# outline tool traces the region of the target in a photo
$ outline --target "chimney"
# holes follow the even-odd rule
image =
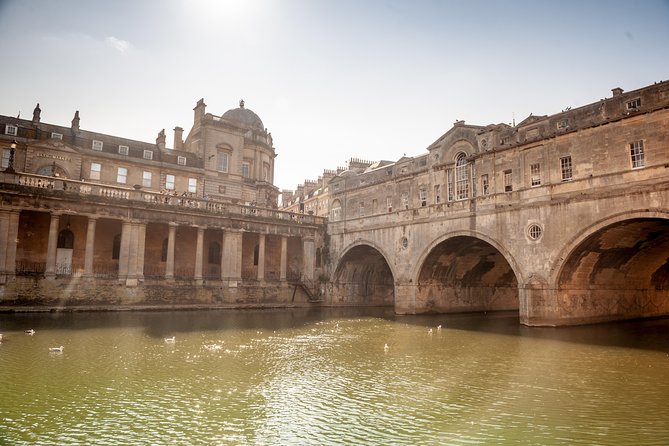
[[[32,122],[34,123],[38,123],[40,122],[40,118],[41,110],[39,106],[39,104],[38,102],[33,112],[33,118]]]
[[[157,144],[159,150],[164,151],[166,147],[166,138],[165,131],[163,128],[159,133],[157,138],[156,139],[156,146]]]
[[[618,87],[612,89],[613,97],[615,97],[621,95],[624,91],[622,88]]]
[[[183,150],[183,128],[177,126],[177,127],[174,128],[174,149],[177,150]]]
[[[193,109],[194,111],[194,122],[196,123],[200,122],[203,118],[205,114],[205,109],[206,105],[202,97],[197,103],[195,108]]]
[[[80,122],[79,111],[77,110],[71,123],[71,127],[72,131],[77,132],[79,132],[79,128]]]

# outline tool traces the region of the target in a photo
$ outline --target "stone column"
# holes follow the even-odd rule
[[[257,274],[257,278],[259,281],[263,281],[265,277],[265,234],[259,234],[259,244],[258,257]]]
[[[9,250],[11,249],[9,241],[9,223],[10,215],[8,211],[0,210],[0,284],[6,283],[7,279],[7,272],[9,265],[6,259]]]
[[[132,227],[131,223],[128,221],[123,221],[122,224],[121,241],[120,246],[119,261],[118,280],[124,283],[128,279],[129,273],[130,251],[130,243]]]
[[[96,224],[97,218],[95,217],[88,217],[88,222],[86,240],[85,250],[84,269],[84,277],[89,278],[93,277],[94,274],[93,267],[95,237]]]
[[[302,274],[304,278],[312,282],[314,278],[315,258],[315,242],[313,239],[305,238],[303,241],[303,270]]]
[[[165,278],[168,280],[174,280],[174,265],[175,243],[175,236],[177,225],[178,224],[170,222],[168,225],[168,241],[167,254],[166,265]]]
[[[286,236],[281,236],[281,246],[280,269],[280,281],[286,281],[287,271],[287,244],[288,240]]]
[[[225,263],[226,255],[223,253],[226,253],[226,236],[227,232],[225,229],[222,234],[221,242],[221,246],[220,269],[220,279],[222,282],[226,278],[224,272],[225,274],[226,261]]]
[[[59,214],[51,214],[50,224],[48,237],[47,252],[45,275],[46,278],[51,279],[55,278],[56,274],[56,261],[57,247],[59,223]]]
[[[243,235],[241,231],[229,230],[225,230],[223,237],[223,241],[222,272],[221,272],[223,280],[228,280],[228,287],[237,287],[239,281],[241,281],[242,259],[242,241]]]
[[[198,226],[197,229],[196,247],[195,260],[195,268],[194,277],[196,285],[203,285],[203,249],[204,231],[204,227]]]
[[[146,223],[138,223],[138,242],[137,279],[143,282],[144,280],[144,267],[145,247],[146,227]]]
[[[16,254],[18,234],[18,228],[20,211],[16,210],[0,210],[0,285],[10,281],[15,277],[16,271]]]
[[[133,287],[138,285],[137,271],[138,269],[138,235],[139,229],[137,223],[132,223],[129,225],[128,256],[128,271],[126,279],[126,286]]]

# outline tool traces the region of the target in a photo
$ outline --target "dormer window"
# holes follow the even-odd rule
[[[18,132],[18,128],[16,125],[8,124],[5,127],[5,134],[12,136],[17,136]]]
[[[92,150],[98,151],[102,151],[103,147],[103,142],[98,140],[93,140],[92,143]]]
[[[183,166],[187,165],[186,164],[186,157],[184,156],[178,156],[177,159],[177,164]]]
[[[118,148],[118,153],[122,155],[126,155],[127,156],[129,152],[129,147],[124,145],[119,145]]]
[[[632,100],[627,102],[626,105],[627,110],[637,110],[641,105],[641,100],[640,98],[636,98]]]
[[[153,158],[153,151],[149,150],[144,150],[143,153],[143,158],[148,160],[152,160]]]
[[[51,135],[51,139],[55,139],[62,140],[63,138],[63,134],[55,132],[52,132]]]

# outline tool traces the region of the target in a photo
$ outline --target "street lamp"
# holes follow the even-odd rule
[[[14,166],[15,153],[17,145],[16,140],[13,140],[10,146],[10,154],[7,167],[5,170],[6,173],[15,173]]]

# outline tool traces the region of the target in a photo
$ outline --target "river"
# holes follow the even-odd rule
[[[517,313],[413,316],[394,316],[391,310],[371,309],[299,310],[0,314],[0,333],[5,334],[0,349],[0,445],[176,444],[181,445],[471,445],[480,444],[593,445],[669,445],[669,318],[565,328],[532,328],[519,325]],[[49,348],[63,345],[63,352],[49,352]]]

